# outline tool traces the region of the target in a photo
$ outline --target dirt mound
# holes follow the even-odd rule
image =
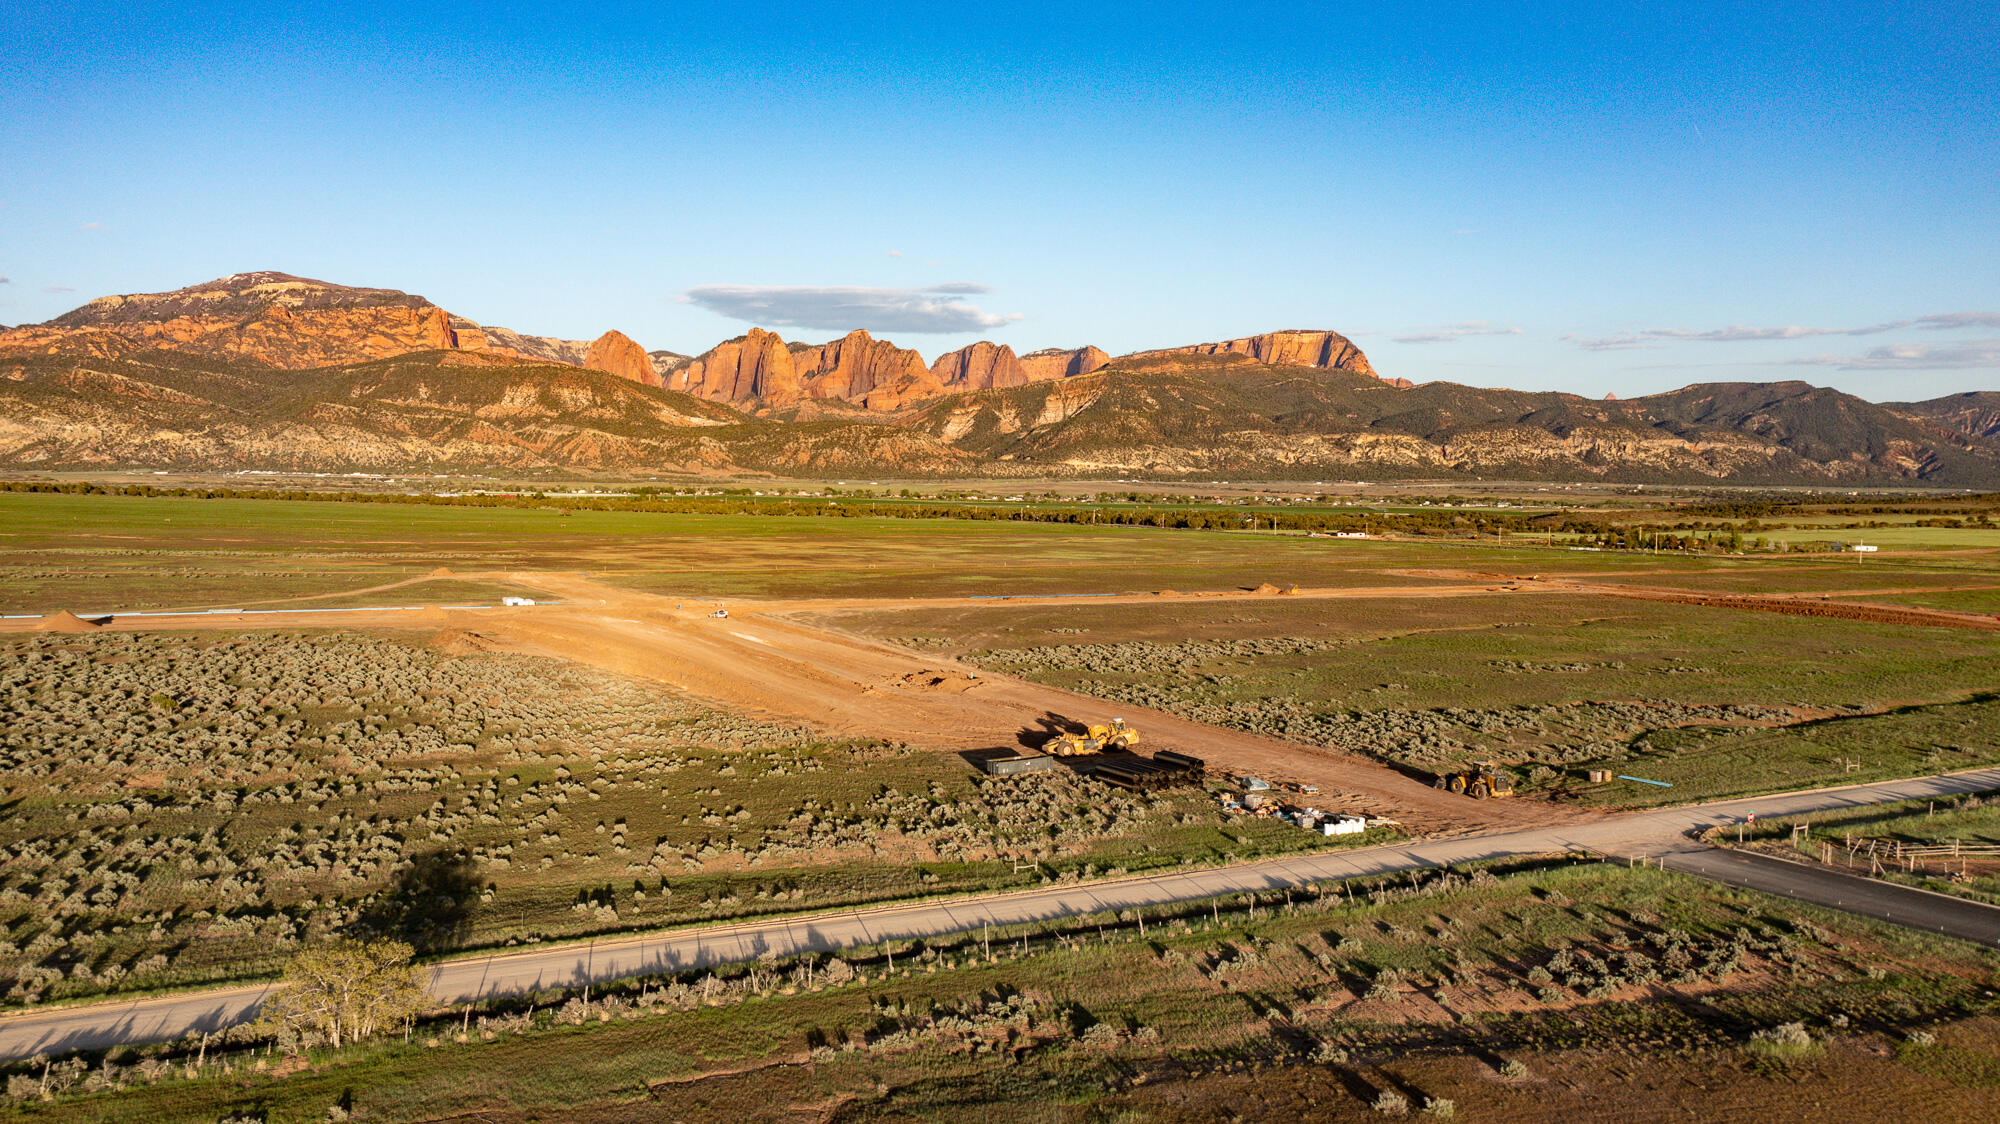
[[[963,692],[979,685],[979,681],[967,673],[927,669],[907,674],[893,681],[892,685],[917,690],[947,692]]]
[[[69,611],[65,610],[45,616],[42,621],[34,626],[34,631],[65,632],[86,632],[93,631],[100,627],[99,623],[84,619]]]
[[[1255,595],[1266,596],[1279,594],[1281,591],[1279,587],[1267,582],[1257,585],[1251,592]]]
[[[454,628],[449,628],[440,631],[428,642],[427,646],[444,654],[455,656],[474,655],[505,650],[503,646],[494,640],[469,630]]]
[[[440,566],[429,572],[427,576],[431,578],[443,578],[455,576],[453,571],[447,567]]]
[[[1179,598],[1184,595],[1174,590],[1169,589],[1165,590],[1155,591],[1154,596],[1162,598]]]

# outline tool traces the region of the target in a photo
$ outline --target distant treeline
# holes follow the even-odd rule
[[[434,507],[540,509],[566,513],[572,511],[855,518],[939,519],[1056,524],[1089,524],[1211,530],[1259,529],[1332,532],[1347,531],[1446,536],[1467,536],[1508,532],[1540,532],[1525,515],[1468,514],[1449,510],[1404,513],[1230,507],[1215,509],[1119,504],[1102,508],[1023,504],[987,505],[925,501],[723,496],[641,496],[623,497],[553,494],[445,496],[417,494],[205,487],[160,487],[144,484],[0,482],[0,492],[159,498],[264,500],[407,505]]]

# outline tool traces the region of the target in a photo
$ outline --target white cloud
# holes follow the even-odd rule
[[[1782,361],[1782,365],[1798,365],[1832,367],[1844,370],[1924,370],[2000,368],[2000,340],[1976,340],[1958,344],[1938,346],[1914,343],[1894,344],[1870,349],[1860,355],[1848,356],[1825,354]]]
[[[1850,328],[1825,328],[1795,325],[1775,326],[1731,325],[1720,329],[1698,330],[1659,328],[1622,332],[1605,337],[1567,335],[1562,338],[1587,350],[1614,350],[1654,346],[1667,342],[1747,342],[1791,340],[1820,337],[1874,335],[1913,327],[1938,331],[1971,328],[2000,328],[2000,312],[1963,311],[1928,315]]]
[[[888,256],[892,258],[901,259],[905,257],[905,254],[899,250],[891,249],[887,251]]]
[[[65,293],[77,291],[73,287],[62,285],[51,285],[44,286],[42,291],[46,293]]]
[[[683,300],[725,317],[769,326],[835,330],[867,329],[898,332],[951,334],[994,328],[1018,320],[1020,316],[989,313],[958,297],[991,292],[988,286],[966,282],[953,282],[917,288],[716,285],[698,286],[685,291]]]
[[[1513,326],[1499,327],[1484,321],[1471,321],[1438,327],[1409,329],[1403,334],[1389,336],[1394,342],[1410,344],[1449,342],[1470,336],[1497,336],[1522,334],[1522,329]]]
[[[79,229],[89,231],[93,231],[107,229],[104,223],[93,221],[81,224]]]

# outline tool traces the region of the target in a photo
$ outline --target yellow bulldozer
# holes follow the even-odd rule
[[[1513,797],[1515,793],[1514,779],[1493,761],[1474,762],[1469,768],[1456,772],[1438,774],[1435,783],[1436,788],[1467,795],[1477,799]]]
[[[1121,718],[1113,718],[1109,724],[1091,724],[1085,734],[1061,734],[1045,745],[1046,751],[1058,756],[1073,756],[1127,751],[1140,741],[1140,733]]]

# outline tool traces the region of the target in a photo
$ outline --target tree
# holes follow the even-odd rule
[[[283,972],[282,986],[263,1002],[257,1027],[290,1049],[303,1045],[341,1046],[408,1023],[430,1003],[420,971],[411,966],[412,948],[405,942],[384,939],[363,941],[345,940],[299,952]]]

